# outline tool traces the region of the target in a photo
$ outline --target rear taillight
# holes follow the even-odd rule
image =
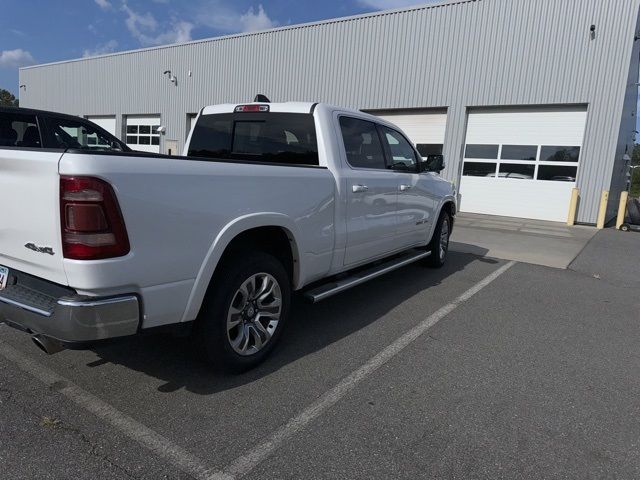
[[[60,196],[61,218],[63,253],[65,258],[81,260],[95,260],[123,256],[129,253],[130,246],[123,218],[116,197],[112,188],[107,182],[93,177],[72,177],[62,176],[60,182]]]

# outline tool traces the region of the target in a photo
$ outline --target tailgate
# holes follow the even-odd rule
[[[66,285],[67,281],[63,264],[59,204],[59,183],[58,164],[63,152],[28,149],[20,150],[0,147],[0,265],[14,269],[61,284]]]

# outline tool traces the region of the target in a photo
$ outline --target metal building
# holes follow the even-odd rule
[[[448,165],[442,175],[459,185],[462,211],[566,221],[571,190],[576,186],[581,190],[577,221],[595,224],[602,190],[611,190],[607,218],[615,213],[619,192],[625,188],[628,161],[634,141],[639,61],[638,20],[639,0],[472,0],[447,2],[236,35],[23,68],[20,72],[20,105],[87,116],[127,141],[134,149],[180,153],[194,115],[207,104],[247,102],[260,92],[274,101],[320,101],[349,106],[383,115],[403,128],[424,154],[443,151]]]

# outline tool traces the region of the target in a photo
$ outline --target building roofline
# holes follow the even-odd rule
[[[317,21],[279,27],[251,32],[232,34],[195,40],[187,42],[155,46],[110,53],[106,54],[52,62],[27,66],[19,68],[20,71],[61,64],[72,63],[149,51],[161,50],[203,43],[210,43],[238,38],[254,36],[270,33],[314,27],[315,26],[354,21],[369,18],[403,13],[412,11],[425,10],[470,3],[476,3],[484,0],[441,0],[433,3],[418,4],[414,6],[391,9],[328,19]]]

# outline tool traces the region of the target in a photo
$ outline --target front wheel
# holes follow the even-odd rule
[[[217,369],[238,373],[257,366],[271,353],[280,336],[289,314],[291,290],[289,276],[280,262],[272,256],[261,252],[237,255],[225,262],[216,275],[205,300],[194,333],[201,353],[205,360]]]
[[[431,240],[427,247],[427,249],[431,251],[431,255],[426,260],[427,266],[434,268],[440,268],[445,264],[448,253],[452,222],[451,217],[448,212],[442,211]]]

